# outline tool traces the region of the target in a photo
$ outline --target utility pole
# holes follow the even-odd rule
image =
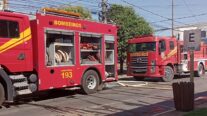
[[[171,33],[173,38],[174,36],[174,0],[172,0],[172,32]]]
[[[8,10],[8,0],[3,0],[3,10]]]
[[[107,0],[102,0],[101,6],[102,8],[102,21],[103,23],[107,23],[107,18],[106,14],[107,10]]]

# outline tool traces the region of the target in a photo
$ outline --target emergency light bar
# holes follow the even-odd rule
[[[52,8],[44,8],[41,10],[45,13],[49,13],[49,14],[53,13],[59,15],[61,14],[74,17],[78,17],[78,19],[81,15],[78,13],[71,12],[63,10],[56,9]]]

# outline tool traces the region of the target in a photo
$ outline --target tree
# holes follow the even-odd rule
[[[81,6],[69,6],[62,9],[66,11],[71,11],[76,13],[80,13],[81,15],[81,17],[88,19],[92,19],[91,12],[87,9]]]
[[[123,65],[125,58],[126,60],[127,43],[128,39],[132,38],[136,36],[144,35],[148,35],[153,33],[153,29],[152,28],[146,20],[142,17],[136,14],[134,9],[131,7],[119,5],[113,4],[109,9],[107,12],[107,17],[109,22],[114,22],[119,27],[118,32],[118,55],[120,59],[120,72],[123,73]]]

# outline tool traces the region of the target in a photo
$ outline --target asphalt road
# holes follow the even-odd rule
[[[173,96],[171,84],[174,82],[189,81],[189,78],[182,78],[176,79],[172,82],[160,82],[156,80],[135,81],[131,78],[125,78],[125,76],[121,76],[121,78],[118,83],[113,83],[107,84],[106,89],[95,94],[89,95],[85,95],[79,94],[77,90],[65,90],[48,92],[44,92],[40,94],[33,96],[33,98],[22,99],[18,102],[10,104],[5,104],[5,106],[0,109],[0,116],[74,116],[78,115],[79,116],[84,115],[88,116],[95,115],[128,116],[135,116],[133,115],[140,116],[138,115],[144,116],[159,115],[169,111],[174,110]],[[195,92],[197,97],[207,95],[206,91],[207,89],[207,76],[202,78],[195,78]]]

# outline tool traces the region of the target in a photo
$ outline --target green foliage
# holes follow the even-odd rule
[[[119,57],[125,59],[126,57],[127,43],[128,39],[138,36],[143,35],[148,35],[153,33],[153,30],[151,26],[147,23],[143,17],[141,17],[135,13],[135,10],[131,7],[119,5],[113,4],[109,9],[107,15],[108,20],[109,22],[111,21],[115,23],[119,26],[118,35],[119,39],[118,40],[119,44],[118,48],[119,52]]]
[[[82,15],[80,16],[86,19],[92,19],[91,12],[87,9],[83,7],[79,6],[69,6],[62,9],[66,11],[71,11],[76,13],[80,13]]]
[[[198,109],[190,112],[184,115],[185,116],[207,116],[207,108],[200,108],[202,109]]]

